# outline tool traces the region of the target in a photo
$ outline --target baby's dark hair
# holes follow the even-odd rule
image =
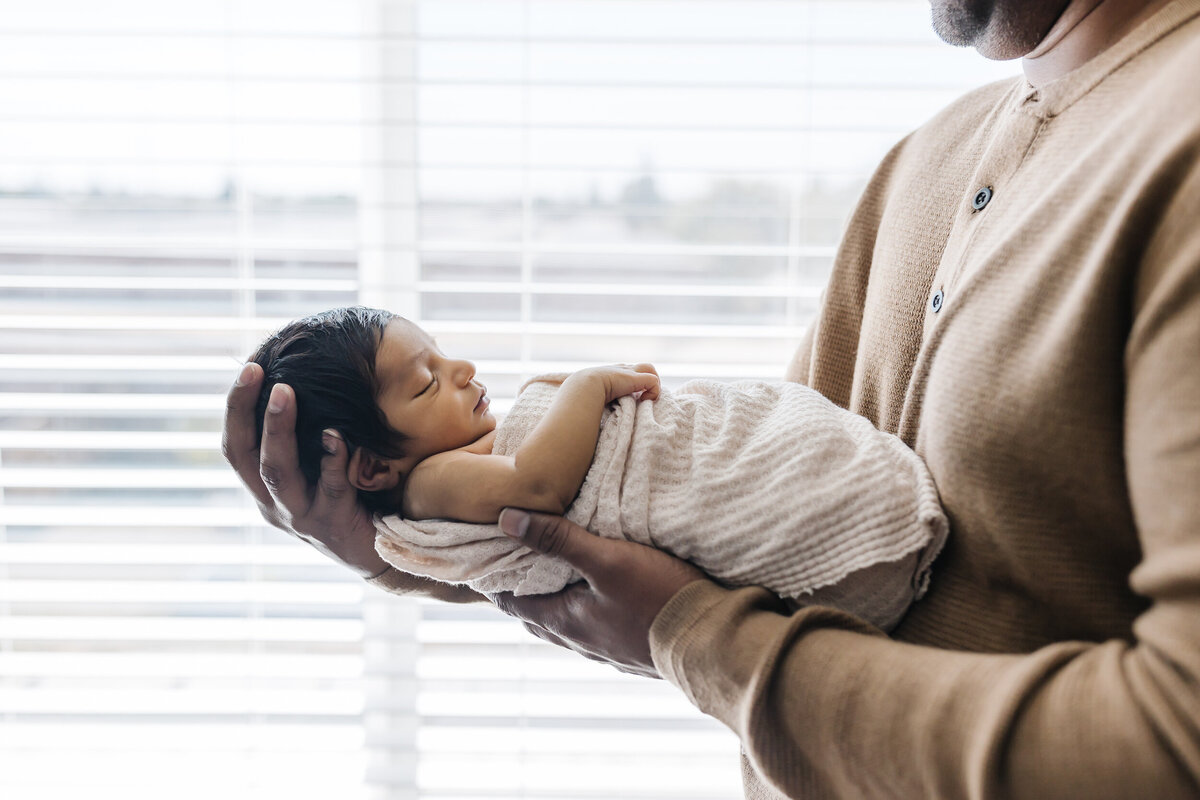
[[[388,311],[363,307],[335,308],[288,324],[265,340],[250,358],[264,369],[264,379],[255,409],[258,435],[261,439],[268,400],[273,387],[280,382],[289,385],[295,392],[297,411],[296,427],[299,467],[311,486],[319,480],[323,430],[331,428],[339,431],[351,452],[362,446],[383,458],[403,458],[406,437],[389,425],[376,400],[379,388],[374,363],[387,324],[398,317]],[[370,509],[379,510],[383,498],[377,493],[359,491],[360,498]]]

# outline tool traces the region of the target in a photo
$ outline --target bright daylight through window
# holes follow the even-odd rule
[[[0,795],[9,798],[430,798],[738,798],[737,741],[666,685],[619,674],[540,643],[494,611],[396,599],[363,584],[264,522],[218,451],[224,394],[241,363],[265,333],[296,316],[357,302],[387,307],[424,325],[449,352],[473,359],[502,413],[526,376],[610,361],[653,361],[669,387],[691,378],[777,378],[814,311],[842,225],[871,168],[893,142],[966,88],[1015,71],[937,44],[918,0],[219,0],[212,2],[0,0],[0,763]]]

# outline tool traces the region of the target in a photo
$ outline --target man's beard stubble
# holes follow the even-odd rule
[[[933,29],[947,43],[957,46],[972,46],[988,59],[1005,60],[1022,57],[1033,50],[1042,40],[1070,3],[1070,0],[931,0],[931,13]]]
[[[972,46],[977,38],[983,33],[993,12],[994,0],[935,0],[931,3],[932,25],[936,34],[946,42],[954,46]]]

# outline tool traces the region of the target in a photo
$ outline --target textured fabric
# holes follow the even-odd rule
[[[626,396],[605,411],[593,462],[566,517],[605,537],[630,539],[683,557],[730,585],[764,585],[784,597],[804,603],[820,588],[822,601],[854,612],[882,628],[891,628],[926,587],[930,564],[944,543],[947,525],[935,488],[920,459],[895,436],[880,433],[865,419],[841,409],[813,390],[795,383],[692,381],[647,403]],[[492,526],[441,520],[409,521],[393,515],[377,519],[377,551],[397,568],[445,581],[464,582],[479,592],[552,593],[580,577],[563,561],[529,551]],[[512,456],[549,409],[559,385],[557,376],[527,384],[497,432],[492,453]]]
[[[656,619],[651,640],[656,664],[694,703],[738,733],[747,757],[747,796],[821,798],[1192,798],[1200,796],[1200,18],[1199,0],[1177,0],[1081,69],[1035,91],[1021,79],[988,86],[961,99],[895,147],[879,167],[849,223],[815,327],[792,375],[906,442],[927,461],[952,524],[928,594],[888,638],[846,613],[811,607],[792,614],[762,589],[727,590],[700,580],[678,593]],[[976,211],[971,197],[990,186],[991,201]]]

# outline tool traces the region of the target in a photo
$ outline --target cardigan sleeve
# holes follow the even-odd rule
[[[1128,485],[1143,560],[1130,575],[1131,587],[1151,602],[1134,623],[1130,640],[1056,643],[1027,654],[1001,655],[952,651],[890,640],[853,616],[816,606],[790,615],[770,593],[754,588],[729,591],[702,580],[682,589],[659,614],[650,633],[658,669],[699,707],[734,730],[759,777],[788,796],[990,798],[1179,798],[1200,796],[1200,225],[1200,166],[1194,166],[1145,249],[1134,290],[1132,327],[1126,349],[1125,453]]]

